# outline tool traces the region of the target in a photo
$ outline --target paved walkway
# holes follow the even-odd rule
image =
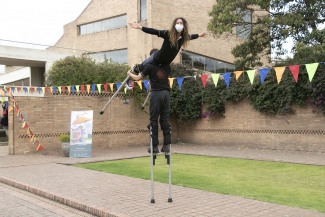
[[[325,213],[319,213],[314,211],[290,207],[233,196],[212,193],[200,190],[176,186],[172,186],[172,203],[168,203],[168,184],[164,184],[155,182],[155,204],[150,204],[151,194],[151,181],[83,169],[69,166],[71,164],[147,156],[146,147],[133,147],[125,149],[100,151],[93,151],[93,158],[68,158],[55,154],[41,155],[29,154],[18,156],[5,155],[0,157],[0,182],[25,190],[99,216],[174,216],[275,216],[296,216],[325,217]],[[207,146],[200,146],[189,144],[178,144],[172,146],[172,153],[182,153],[237,158],[265,160],[320,165],[325,166],[325,154],[292,152],[267,151]]]

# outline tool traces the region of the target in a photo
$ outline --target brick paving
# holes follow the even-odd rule
[[[172,203],[168,203],[168,184],[155,182],[155,204],[150,204],[151,194],[151,181],[83,169],[69,166],[71,164],[147,156],[146,147],[131,147],[126,149],[93,151],[93,158],[67,158],[53,153],[41,154],[29,154],[18,156],[5,155],[0,157],[0,182],[25,190],[99,216],[201,216],[288,216],[325,217],[325,213],[320,213],[313,211],[279,205],[240,197],[218,194],[205,191],[172,185]],[[325,154],[317,153],[285,152],[266,150],[243,149],[208,146],[200,146],[192,144],[178,144],[172,146],[172,153],[182,153],[237,158],[265,160],[320,165],[325,165]]]

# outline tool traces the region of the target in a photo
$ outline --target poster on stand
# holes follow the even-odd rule
[[[72,111],[71,114],[70,137],[70,148],[69,157],[72,158],[83,158],[92,157],[92,138],[93,116],[93,110],[90,110],[86,111]]]

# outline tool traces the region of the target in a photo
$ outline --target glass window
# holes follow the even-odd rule
[[[86,25],[87,27],[87,34],[89,34],[93,33],[93,23],[88,24]]]
[[[101,21],[97,22],[95,22],[93,26],[93,30],[94,32],[98,32],[101,31]]]
[[[189,64],[194,68],[195,68],[206,71],[217,73],[223,73],[227,71],[230,71],[235,69],[234,65],[206,57],[196,54],[184,51],[183,50],[181,54],[182,56],[182,63],[185,64]]]
[[[79,27],[79,34],[82,35],[87,34],[87,30],[86,25],[82,25],[80,26]]]
[[[110,19],[110,29],[113,29],[119,27],[118,17],[117,17]]]
[[[123,50],[120,50],[120,58],[119,63],[122,64],[127,64],[128,62],[128,54],[127,49]]]
[[[127,22],[126,15],[122,16],[120,16],[118,21],[119,23],[119,25],[120,27],[128,25],[127,24]]]
[[[236,28],[236,36],[238,37],[247,39],[249,36],[251,32],[252,15],[250,10],[248,10],[242,11],[238,9],[237,12],[243,19],[243,20],[245,23],[245,25],[237,25]]]
[[[102,21],[102,26],[101,30],[104,31],[108,30],[109,28],[109,19],[105,20]]]
[[[148,20],[147,19],[147,1],[145,0],[140,0],[140,8],[139,6],[140,10],[140,21]]]

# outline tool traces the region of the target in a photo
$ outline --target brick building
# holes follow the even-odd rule
[[[134,29],[128,26],[129,22],[137,21],[143,26],[149,27],[161,30],[169,29],[173,19],[180,16],[185,18],[188,22],[190,27],[190,34],[199,33],[207,31],[207,25],[210,18],[208,15],[216,1],[212,0],[199,1],[195,0],[97,0],[92,0],[75,21],[69,23],[64,26],[64,34],[56,44],[48,49],[63,52],[79,54],[87,51],[93,55],[103,55],[115,62],[131,65],[141,62],[148,57],[149,51],[153,48],[160,48],[163,40],[153,35],[147,34],[140,30]],[[244,30],[244,34],[238,32],[233,35],[226,35],[215,38],[211,35],[206,38],[201,38],[191,41],[186,49],[182,49],[174,61],[176,63],[186,62],[192,64],[194,68],[199,68],[206,71],[223,73],[234,69],[233,63],[234,59],[230,50],[244,39],[248,32]],[[246,19],[251,22],[256,14],[248,13]],[[237,31],[241,28],[236,28]]]

